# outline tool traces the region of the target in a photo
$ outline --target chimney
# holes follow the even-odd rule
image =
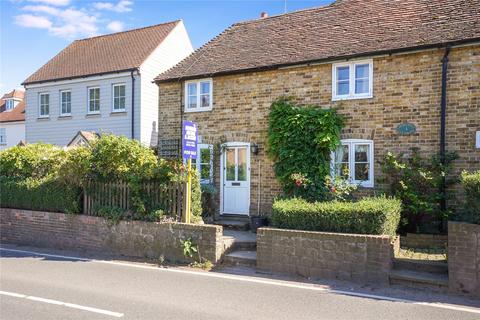
[[[262,19],[267,18],[268,17],[268,13],[264,11],[265,12],[261,12],[260,17]]]

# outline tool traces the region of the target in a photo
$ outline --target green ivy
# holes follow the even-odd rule
[[[296,106],[291,98],[281,97],[272,104],[269,116],[268,143],[268,154],[274,162],[275,175],[282,185],[284,192],[288,197],[293,195],[312,200],[318,200],[324,198],[326,190],[324,184],[325,178],[329,173],[331,151],[335,150],[340,142],[340,133],[344,122],[342,117],[333,109],[323,109],[317,106]],[[309,184],[298,185],[294,179],[295,175],[302,175]]]

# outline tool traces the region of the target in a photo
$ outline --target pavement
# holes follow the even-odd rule
[[[330,282],[307,282],[275,275],[259,274],[247,269],[221,269],[212,273],[176,267],[160,267],[152,264],[115,260],[111,258],[68,252],[6,245],[2,244],[0,251],[0,319],[117,319],[321,319],[468,319],[480,319],[480,301],[458,296],[440,295],[403,290],[391,290],[387,288],[373,288]]]

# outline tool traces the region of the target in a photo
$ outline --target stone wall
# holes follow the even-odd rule
[[[332,101],[332,65],[328,63],[213,77],[213,107],[211,111],[182,113],[184,102],[182,82],[160,83],[159,88],[159,140],[181,137],[181,118],[197,122],[204,143],[218,144],[229,141],[257,143],[261,149],[259,155],[251,155],[251,180],[250,213],[256,213],[259,206],[262,213],[270,212],[273,199],[281,190],[274,174],[273,164],[266,154],[266,143],[269,111],[272,102],[280,96],[293,96],[300,105],[315,104],[326,108],[335,107],[346,119],[346,125],[341,134],[342,138],[374,140],[374,177],[376,182],[382,176],[379,162],[389,150],[395,153],[410,152],[412,147],[418,147],[424,156],[430,156],[439,152],[441,76],[443,50],[439,49],[399,55],[373,57],[373,98],[341,101]],[[454,175],[465,169],[480,170],[480,149],[475,149],[475,131],[480,129],[480,45],[452,49],[449,60],[447,96],[447,113],[446,142],[448,151],[456,151],[460,157],[454,164]],[[409,135],[399,135],[396,130],[397,126],[405,122],[414,123],[417,132]],[[214,176],[216,187],[220,190],[220,162],[218,153],[215,157]],[[218,211],[219,192],[216,198]],[[377,183],[374,187],[383,187]]]
[[[182,262],[188,261],[183,254],[181,241],[190,238],[199,247],[202,257],[215,263],[219,261],[223,252],[222,227],[210,225],[197,225],[178,223],[156,223],[137,221],[122,221],[117,224],[113,224],[102,218],[84,215],[72,215],[59,213],[0,208],[0,235],[2,243],[7,243],[72,250],[85,251],[120,256],[140,258],[157,259],[162,255],[167,261]]]
[[[448,227],[448,259],[449,281],[449,289],[454,292],[474,295],[480,297],[480,225],[457,222],[449,222]]]
[[[262,270],[284,273],[306,277],[337,279],[349,281],[368,283],[378,283],[389,284],[389,273],[392,267],[394,252],[398,247],[398,240],[387,236],[379,236],[333,233],[287,230],[268,228],[259,228],[257,234],[257,267]]]

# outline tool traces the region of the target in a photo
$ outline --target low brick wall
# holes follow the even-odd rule
[[[298,275],[306,277],[311,277],[336,279],[367,283],[381,283],[385,284],[389,282],[389,273],[392,267],[394,252],[398,246],[398,240],[387,236],[379,236],[348,234],[317,232],[288,230],[269,228],[260,228],[257,233],[257,268],[265,270]]]
[[[421,249],[438,248],[446,248],[448,239],[448,235],[428,234],[417,234],[407,233],[407,235],[400,238],[400,243],[402,247],[415,248]]]
[[[480,225],[457,222],[448,222],[448,259],[449,281],[449,289],[454,292],[474,295],[480,297]]]
[[[110,255],[140,258],[158,259],[162,255],[167,261],[188,262],[183,253],[181,241],[190,238],[198,245],[202,257],[215,263],[219,261],[223,252],[222,227],[210,225],[195,225],[179,223],[156,223],[137,221],[123,221],[113,225],[103,218],[84,215],[72,215],[59,213],[0,208],[0,234],[2,243],[6,243],[63,249],[105,253]]]

